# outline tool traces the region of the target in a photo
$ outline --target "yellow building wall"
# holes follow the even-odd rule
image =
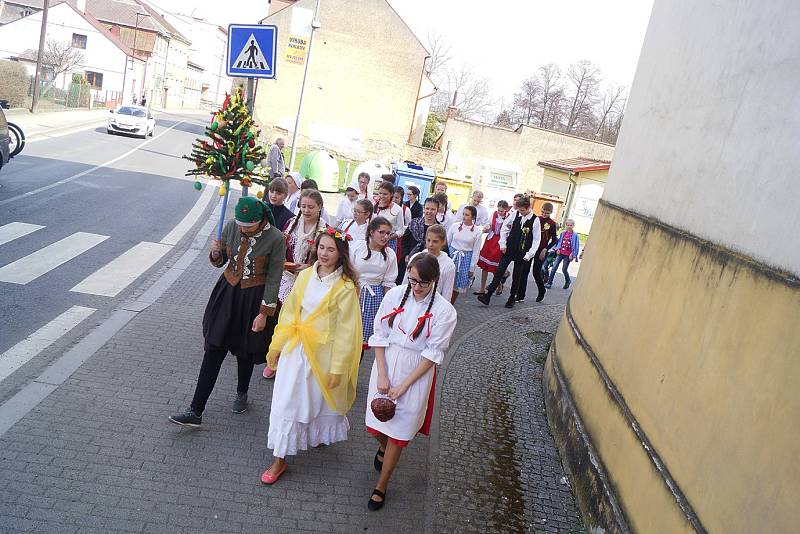
[[[800,524],[800,507],[796,506],[800,487],[800,431],[796,430],[800,415],[800,282],[787,274],[771,271],[747,258],[601,202],[592,229],[592,236],[570,304],[575,323],[709,533],[795,532]],[[569,385],[569,391],[607,470],[633,530],[640,532],[678,532],[691,530],[631,428],[611,398],[565,318],[556,337],[557,358]]]
[[[315,32],[298,138],[298,147],[324,147],[332,153],[355,160],[372,159],[398,159],[403,155],[414,118],[414,108],[427,51],[384,0],[327,0],[322,2],[319,17],[321,28]],[[286,52],[292,14],[296,8],[314,9],[316,0],[303,0],[264,19],[263,23],[276,25],[278,29],[276,80],[259,80],[255,108],[255,117],[268,141],[280,136],[290,138],[293,131],[303,74],[304,66],[286,62]]]

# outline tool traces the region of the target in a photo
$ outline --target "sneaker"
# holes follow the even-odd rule
[[[520,303],[524,302],[525,298],[523,297],[519,297],[517,298],[516,298],[515,302]]]
[[[232,405],[232,412],[236,414],[240,414],[246,412],[248,408],[247,399],[247,393],[237,392],[237,396]]]
[[[483,304],[488,306],[490,303],[490,299],[491,297],[487,294],[483,294],[485,295],[481,295],[477,296],[477,300]]]
[[[265,365],[265,366],[262,373],[263,378],[268,379],[272,379],[276,376],[276,371],[272,369],[267,365]]]
[[[505,308],[509,308],[509,309],[513,308],[515,303],[513,298],[511,298],[504,304]]]
[[[195,413],[193,409],[189,408],[187,410],[181,413],[173,415],[169,417],[169,421],[182,426],[197,427],[201,425],[202,421],[202,415]]]

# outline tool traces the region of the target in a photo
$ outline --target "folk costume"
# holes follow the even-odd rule
[[[237,357],[238,375],[237,393],[246,396],[254,364],[264,363],[264,352],[270,341],[269,317],[275,314],[280,275],[285,257],[285,247],[282,235],[271,223],[273,217],[267,206],[254,197],[242,197],[237,204],[235,220],[228,221],[224,227],[221,238],[222,251],[216,260],[210,253],[209,258],[212,265],[225,268],[211,294],[202,320],[205,351],[194,396],[190,408],[196,415],[200,416],[213,389],[223,361],[229,351]],[[253,321],[261,312],[268,317],[266,328],[260,332],[252,332]],[[252,224],[257,222],[254,234],[248,235],[243,234],[238,223]]]
[[[309,258],[313,248],[317,234],[327,228],[327,225],[322,217],[307,233],[304,229],[304,221],[302,215],[298,215],[290,220],[284,232],[284,237],[286,245],[285,261],[289,264],[308,264]],[[284,269],[280,282],[278,297],[280,302],[284,302],[290,291],[298,275]],[[299,217],[299,221],[294,225],[295,218]]]
[[[378,309],[384,297],[384,293],[396,285],[397,271],[398,267],[395,252],[387,246],[384,251],[385,257],[380,251],[370,250],[366,241],[351,242],[350,251],[350,259],[359,275],[359,300],[363,330],[363,349],[369,348],[368,341],[373,332],[373,322]]]
[[[437,291],[449,301],[452,296],[456,274],[456,268],[452,259],[442,250],[436,257],[440,268],[440,274]],[[426,249],[409,258],[408,262],[409,266],[415,256],[423,252],[431,253]],[[404,278],[404,284],[408,284],[408,271],[407,269]]]
[[[403,208],[392,201],[387,207],[382,207],[377,203],[375,204],[374,217],[378,217],[378,216],[386,218],[392,224],[392,233],[401,236],[405,233],[405,228]],[[398,239],[391,239],[388,244],[389,247],[397,253],[398,251]]]
[[[500,216],[499,212],[495,211],[492,216],[491,223],[487,237],[480,252],[477,266],[483,270],[492,273],[496,272],[502,254],[499,243],[503,223],[508,219],[508,214],[504,217]]]
[[[485,295],[481,295],[477,298],[485,304],[489,304],[491,298],[501,281],[502,276],[513,262],[512,285],[506,307],[512,307],[518,298],[520,288],[527,283],[527,276],[531,269],[531,261],[538,248],[541,233],[539,219],[532,211],[524,216],[518,212],[514,212],[514,218],[508,217],[502,226],[499,244],[501,249],[505,246],[506,252],[502,254],[499,264]]]
[[[355,219],[351,219],[345,220],[341,227],[343,232],[351,237],[353,242],[356,242],[365,240],[367,231],[371,217],[360,226]]]
[[[476,224],[468,226],[463,223],[452,224],[447,233],[447,242],[449,246],[450,256],[455,265],[456,271],[454,286],[455,292],[464,293],[470,284],[470,280],[474,274],[474,270],[477,263],[482,241],[482,228]]]
[[[442,362],[457,322],[456,309],[438,292],[431,291],[424,299],[417,301],[411,292],[404,300],[408,285],[400,285],[387,292],[374,321],[374,332],[368,341],[371,347],[384,347],[387,376],[391,385],[399,384],[418,367],[424,357],[437,365]],[[377,360],[373,364],[370,379],[365,420],[368,431],[373,434],[381,433],[387,436],[396,444],[403,447],[418,433],[428,435],[432,418],[436,365],[409,387],[397,400],[394,417],[384,423],[377,419],[370,408],[371,400],[377,396],[378,372]],[[421,320],[422,330],[416,340],[412,335]],[[389,326],[388,319],[394,315],[393,325]]]
[[[281,232],[285,230],[288,224],[294,216],[294,213],[285,206],[285,204],[278,205],[274,205],[268,202],[267,203],[272,212],[275,222],[274,226]]]
[[[321,444],[330,444],[347,439],[349,424],[346,414],[355,398],[362,339],[361,318],[358,307],[358,292],[354,282],[343,277],[341,267],[332,273],[321,277],[318,270],[320,265],[316,263],[311,267],[300,272],[292,290],[284,302],[268,354],[268,365],[277,371],[271,403],[267,447],[273,450],[274,457],[282,458]],[[328,388],[328,374],[340,375],[340,382],[335,388]]]
[[[557,228],[557,223],[549,217],[545,218],[538,216],[541,231],[541,235],[537,249],[533,257],[532,270],[538,292],[536,300],[538,302],[542,301],[546,293],[545,280],[547,274],[543,269],[544,260],[540,259],[541,252],[546,250],[555,244],[558,239]],[[518,295],[520,300],[525,298],[526,288],[524,285]]]

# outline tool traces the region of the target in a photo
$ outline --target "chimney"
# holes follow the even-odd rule
[[[453,119],[457,117],[459,111],[458,107],[452,105],[447,107],[447,112],[446,114],[447,120]]]

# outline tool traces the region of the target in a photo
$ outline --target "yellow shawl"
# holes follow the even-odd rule
[[[358,293],[353,282],[343,278],[336,282],[317,307],[306,318],[302,319],[302,301],[311,276],[316,266],[311,266],[299,274],[291,292],[281,308],[279,320],[274,332],[267,356],[269,368],[276,369],[278,357],[282,354],[288,354],[297,344],[301,343],[323,395],[330,409],[342,415],[348,412],[355,398],[362,343],[362,327]],[[328,389],[328,373],[340,375],[341,379],[336,388]]]

